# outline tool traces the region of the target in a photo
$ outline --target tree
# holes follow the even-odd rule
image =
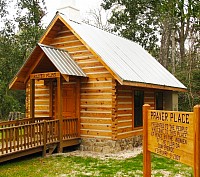
[[[7,8],[8,3],[7,5],[8,1],[6,3],[6,0],[0,0],[0,17],[2,18],[9,12],[6,10]]]
[[[186,94],[181,94],[180,97],[185,99],[189,106],[183,105],[189,110],[198,100],[200,93],[195,89],[199,88],[197,79],[199,75],[200,66],[199,65],[199,46],[200,37],[199,33],[200,21],[200,3],[196,0],[163,0],[159,1],[145,0],[103,0],[102,7],[107,10],[112,10],[112,14],[109,20],[114,26],[113,30],[118,32],[119,34],[140,44],[151,53],[154,57],[158,58],[159,62],[180,79],[188,88],[189,92]]]
[[[18,24],[19,31],[17,37],[20,44],[21,45],[17,47],[21,47],[22,50],[24,50],[24,55],[23,60],[25,60],[33,47],[35,46],[38,40],[42,34],[44,30],[43,31],[42,20],[43,16],[44,18],[46,8],[44,0],[21,0],[17,2],[18,11],[17,9],[17,16],[15,20]]]
[[[102,7],[100,7],[96,9],[90,9],[88,13],[87,11],[88,16],[82,21],[88,24],[90,24],[96,26],[96,27],[104,30],[109,31],[111,30],[111,26],[108,20],[109,16],[109,11],[105,11]]]
[[[127,1],[123,0],[103,0],[102,7],[106,10],[110,10],[112,11],[112,15],[109,21],[112,24],[114,24],[113,31],[124,37],[134,41],[138,43],[148,50],[152,55],[157,56],[158,52],[158,44],[157,46],[158,38],[158,33],[157,29],[159,28],[158,23],[158,19],[155,15],[153,10],[153,6],[157,3],[152,2],[149,0],[131,0]]]
[[[2,21],[4,25],[0,32],[0,100],[1,104],[0,109],[0,119],[5,119],[8,115],[10,111],[25,111],[25,91],[12,91],[7,88],[11,80],[17,72],[21,66],[24,61],[30,53],[30,52],[37,42],[43,31],[41,20],[45,13],[45,8],[41,7],[43,1],[33,0],[22,0],[17,2],[16,6],[18,10],[17,14],[17,18],[13,20],[8,19],[9,12],[4,14],[4,18]],[[7,8],[4,8],[4,12],[1,11],[0,14],[5,12]],[[6,6],[6,2],[4,5]]]

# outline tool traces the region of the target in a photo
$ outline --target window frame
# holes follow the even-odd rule
[[[143,126],[143,120],[142,109],[144,102],[145,98],[145,94],[144,90],[140,89],[135,89],[137,90],[133,90],[133,97],[132,102],[133,100],[133,110],[132,121],[132,125],[133,129],[141,129]],[[136,120],[135,122],[137,116],[134,115],[136,115],[135,100],[136,102],[135,97],[137,92],[141,94],[140,96],[144,97],[142,99],[142,103],[138,103],[142,106],[138,109],[140,109],[140,113],[139,113],[141,117],[140,116],[141,126],[139,122],[139,125],[137,125],[135,124]]]

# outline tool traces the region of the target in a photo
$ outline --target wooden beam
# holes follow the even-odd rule
[[[195,134],[194,143],[194,177],[199,177],[200,175],[200,157],[199,159],[200,155],[200,129],[199,124],[200,126],[200,105],[196,105],[195,107],[194,105],[194,130]]]
[[[35,80],[32,80],[31,78],[30,83],[30,118],[34,119],[33,120],[34,123],[35,111]]]
[[[71,146],[78,145],[81,143],[81,139],[79,138],[73,138],[75,139],[64,140],[63,143],[63,147],[67,147]]]
[[[11,89],[16,81],[17,81],[18,77],[16,76],[11,82],[9,85],[9,89]]]
[[[56,15],[52,21],[51,22],[49,26],[48,26],[46,31],[45,32],[45,33],[39,41],[39,43],[43,43],[43,42],[52,28],[55,24],[58,19],[59,19],[59,15]]]
[[[60,73],[58,72],[43,72],[45,73],[40,73],[30,74],[30,79],[44,79],[55,78],[59,78],[60,77]]]
[[[62,75],[66,82],[69,82],[69,75],[63,74]]]
[[[53,115],[53,84],[52,80],[50,80],[49,89],[49,117],[51,117],[52,119]]]
[[[28,149],[24,150],[22,150],[15,152],[2,155],[1,154],[0,163],[10,160],[24,156],[32,154],[43,151],[43,147],[41,146],[37,146],[39,147],[33,147],[32,149],[32,147]]]
[[[179,88],[167,86],[158,85],[145,83],[136,82],[126,81],[121,81],[123,82],[119,84],[124,85],[131,86],[140,87],[147,88],[156,89],[167,90],[176,91],[183,92],[187,92],[187,89],[181,88]]]
[[[25,84],[28,80],[30,76],[30,75],[38,64],[45,54],[44,53],[43,51],[40,56],[39,56],[37,60],[32,66],[29,70],[29,72],[28,72],[26,77],[24,81]]]
[[[59,140],[60,144],[59,142],[58,152],[61,153],[63,150],[63,124],[62,109],[62,86],[61,79],[59,76],[57,79],[57,118],[59,121]]]
[[[149,150],[148,149],[148,110],[150,110],[150,105],[146,104],[144,105],[143,106],[143,177],[151,177],[151,154]]]
[[[78,138],[80,135],[81,124],[80,121],[80,78],[77,78],[76,91],[76,116],[78,119],[77,132],[78,130],[77,134],[78,132]]]

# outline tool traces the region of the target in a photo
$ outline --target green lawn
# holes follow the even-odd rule
[[[109,159],[103,160],[87,157],[63,156],[62,155],[56,156],[51,156],[46,158],[36,157],[27,157],[23,159],[19,159],[6,163],[0,164],[0,176],[3,177],[65,177],[83,177],[90,176],[113,177],[138,177],[142,176],[142,170],[143,166],[142,159],[142,153],[136,157],[123,160],[119,160]],[[187,166],[168,159],[153,155],[152,160],[152,166],[153,170],[152,173],[154,177],[168,176],[173,177],[179,174],[183,177],[192,177],[192,168]]]

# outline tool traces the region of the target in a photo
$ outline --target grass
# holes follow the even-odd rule
[[[54,177],[84,177],[88,176],[111,177],[139,177],[143,176],[142,171],[143,166],[142,159],[142,153],[136,157],[123,160],[118,160],[110,159],[102,160],[94,158],[89,157],[61,156],[63,155],[55,156],[51,156],[46,158],[30,156],[22,159],[9,162],[0,165],[0,177]],[[185,177],[192,177],[192,168],[187,166],[165,158],[153,154],[152,159],[152,172],[153,176],[158,177],[166,176],[173,177],[179,174]]]

